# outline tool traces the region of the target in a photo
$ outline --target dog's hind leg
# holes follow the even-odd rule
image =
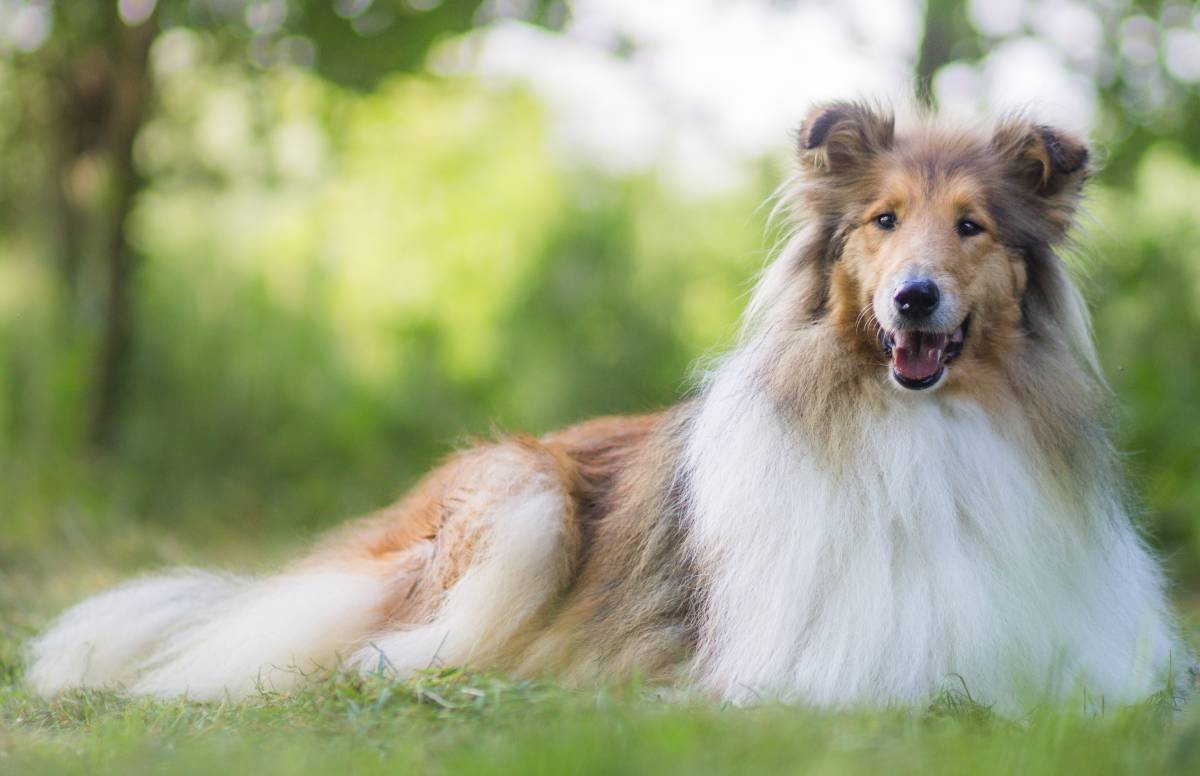
[[[359,669],[403,676],[435,665],[494,665],[537,615],[566,589],[579,560],[581,541],[574,492],[574,466],[568,458],[527,437],[463,453],[448,466],[426,504],[409,504],[410,508],[438,513],[429,523],[430,537],[403,550],[406,565],[419,567],[396,578],[388,628],[374,635],[351,659]]]
[[[76,687],[113,687],[144,695],[202,698],[247,697],[262,689],[284,691],[296,686],[308,672],[337,666],[347,655],[359,667],[389,666],[404,674],[439,662],[463,664],[475,658],[492,659],[567,583],[579,555],[579,535],[574,504],[574,466],[568,458],[531,439],[516,439],[462,453],[426,478],[406,500],[375,517],[349,525],[312,556],[280,574],[256,579],[184,570],[138,580],[87,600],[65,613],[48,632],[31,645],[28,681],[43,696]]]

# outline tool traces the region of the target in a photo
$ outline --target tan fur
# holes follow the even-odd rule
[[[952,127],[929,117],[898,133],[889,114],[858,103],[837,103],[813,109],[799,136],[801,174],[787,191],[789,208],[806,227],[793,242],[779,301],[775,300],[768,326],[795,329],[778,338],[778,368],[767,377],[785,410],[802,419],[801,427],[837,461],[854,448],[856,419],[883,400],[885,365],[870,301],[881,279],[914,260],[934,267],[942,283],[963,296],[972,312],[970,340],[941,390],[970,397],[1000,416],[1017,408],[1036,415],[1040,444],[1065,464],[1073,458],[1097,459],[1090,448],[1100,440],[1106,390],[1097,370],[1078,367],[1095,359],[1068,340],[1070,309],[1055,309],[1062,299],[1081,305],[1053,248],[1065,238],[1088,173],[1086,146],[1067,135],[1017,117],[1003,120],[991,131]],[[893,210],[903,226],[892,234],[870,227],[872,217]],[[983,235],[961,240],[953,230],[958,218],[970,218],[985,228]]]
[[[871,302],[880,285],[913,261],[929,267],[970,312],[969,338],[939,390],[974,401],[1005,427],[1005,419],[1025,415],[1036,439],[1019,442],[1040,447],[1063,484],[1115,481],[1115,460],[1102,427],[1106,390],[1090,346],[1082,303],[1053,250],[1067,235],[1088,170],[1086,147],[1064,134],[1015,117],[986,132],[953,129],[927,119],[899,132],[889,114],[859,104],[836,103],[813,110],[798,136],[799,173],[783,196],[801,227],[761,281],[746,317],[742,348],[759,348],[752,377],[791,433],[802,434],[829,472],[852,466],[869,422],[895,397]],[[368,631],[393,640],[391,653],[406,660],[402,647],[419,646],[412,669],[439,658],[529,676],[551,674],[570,682],[677,679],[696,650],[706,579],[687,549],[689,490],[683,452],[700,402],[691,399],[658,414],[595,419],[539,438],[517,435],[454,454],[396,504],[336,531],[295,567],[298,571],[347,570],[385,580],[387,593]],[[477,588],[478,602],[445,622],[448,600],[483,576],[512,599],[499,601]],[[472,631],[441,656],[429,647],[438,627]],[[885,233],[871,224],[881,211],[895,213],[901,227]],[[984,227],[983,234],[964,239],[954,228],[965,217]],[[371,652],[360,644],[359,664],[371,666]]]
[[[1028,207],[1029,197],[1076,197],[1055,168],[1037,128],[1019,121],[1003,123],[993,139],[923,123],[912,133],[897,135],[892,120],[860,106],[839,105],[815,111],[801,137],[802,180],[795,205],[804,210],[812,237],[798,253],[785,293],[791,301],[771,311],[790,333],[779,341],[778,367],[764,376],[780,404],[835,462],[850,465],[864,409],[884,402],[884,363],[869,302],[880,279],[917,258],[935,268],[945,284],[968,300],[974,323],[968,349],[954,367],[945,391],[967,395],[1001,415],[1020,402],[1045,415],[1041,442],[1067,460],[1088,435],[1090,424],[1072,425],[1072,416],[1093,418],[1098,391],[1093,376],[1073,373],[1067,357],[1050,366],[1029,354],[1026,299],[1032,246],[1018,243],[1001,219]],[[573,507],[560,517],[566,527],[561,551],[569,582],[510,638],[485,651],[490,664],[520,674],[552,673],[578,681],[639,676],[665,678],[678,671],[694,639],[694,575],[681,549],[682,484],[674,480],[689,407],[686,403],[664,414],[592,420],[539,439],[520,436],[457,454],[423,480],[405,500],[334,535],[306,564],[356,560],[393,579],[393,592],[380,615],[380,630],[417,626],[434,615],[441,599],[478,559],[489,538],[481,526],[490,501],[471,497],[488,484],[485,471],[497,457],[507,457],[555,482]],[[868,226],[882,210],[894,211],[905,228],[888,235]],[[1029,225],[1045,247],[1061,237],[1065,225],[1053,221]],[[977,238],[961,239],[953,229],[966,216],[987,230]],[[1043,401],[1022,390],[1026,380],[1046,391],[1048,373],[1055,395]],[[1042,283],[1063,283],[1056,269],[1041,267]],[[521,478],[500,488],[544,487]],[[814,127],[824,130],[820,142],[810,146]],[[1007,191],[1015,176],[1022,187]]]
[[[416,626],[432,618],[442,597],[476,560],[488,539],[481,527],[489,501],[472,498],[483,488],[496,486],[483,474],[498,457],[513,458],[518,465],[552,477],[575,507],[561,517],[569,527],[561,551],[574,579],[568,601],[533,618],[509,643],[490,645],[486,654],[492,664],[529,674],[552,670],[580,680],[666,671],[683,654],[686,638],[678,616],[688,608],[684,593],[669,582],[687,563],[670,555],[680,550],[676,530],[663,523],[662,465],[677,454],[666,414],[594,419],[538,439],[524,435],[457,454],[421,481],[406,498],[370,517],[345,526],[326,540],[300,567],[344,566],[349,560],[390,579],[393,592],[379,615],[379,630]],[[503,490],[523,487],[519,483],[507,483]],[[665,626],[661,634],[650,629]]]

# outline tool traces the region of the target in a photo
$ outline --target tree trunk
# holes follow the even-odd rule
[[[127,221],[143,182],[134,164],[134,143],[146,117],[152,94],[152,80],[148,65],[149,50],[158,30],[153,18],[134,28],[118,24],[114,63],[113,104],[105,137],[109,167],[109,195],[106,205],[107,236],[102,257],[104,278],[105,312],[96,365],[90,435],[93,445],[102,450],[113,447],[120,417],[134,330],[134,283],[138,260],[127,239]]]
[[[49,74],[46,85],[52,107],[48,135],[52,142],[49,164],[50,202],[53,209],[54,240],[57,248],[57,262],[68,319],[73,322],[81,297],[81,278],[86,263],[88,211],[96,206],[96,191],[80,190],[79,166],[102,151],[103,133],[112,111],[113,67],[109,54],[100,46],[94,44],[73,58],[49,60],[45,67]]]
[[[924,30],[916,65],[916,86],[917,96],[921,103],[934,108],[935,98],[931,81],[941,67],[962,55],[977,54],[977,40],[967,20],[963,0],[926,0],[924,16]],[[956,48],[964,49],[969,46],[972,52],[956,51]]]

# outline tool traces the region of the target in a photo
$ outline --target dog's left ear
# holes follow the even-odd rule
[[[1090,173],[1090,153],[1085,143],[1070,133],[1054,128],[1020,119],[1011,119],[999,124],[993,138],[994,149],[1010,164],[1015,177],[1038,195],[1048,198],[1067,198],[1073,201],[1077,197]]]
[[[1070,133],[1022,119],[1010,119],[998,125],[992,140],[993,149],[1006,169],[1007,188],[1013,191],[1026,214],[1023,218],[1013,219],[1013,228],[1024,230],[1023,242],[1053,245],[1065,238],[1074,222],[1083,187],[1090,174],[1090,155],[1086,145]]]

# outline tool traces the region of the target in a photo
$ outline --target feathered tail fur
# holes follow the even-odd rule
[[[257,579],[185,569],[137,580],[88,599],[64,613],[47,632],[31,644],[28,681],[43,696],[74,687],[119,687],[135,694],[165,697],[184,695],[196,699],[243,697],[259,689],[286,690],[314,670],[334,665],[342,654],[361,645],[374,622],[387,585],[377,577],[334,570],[304,571]]]

